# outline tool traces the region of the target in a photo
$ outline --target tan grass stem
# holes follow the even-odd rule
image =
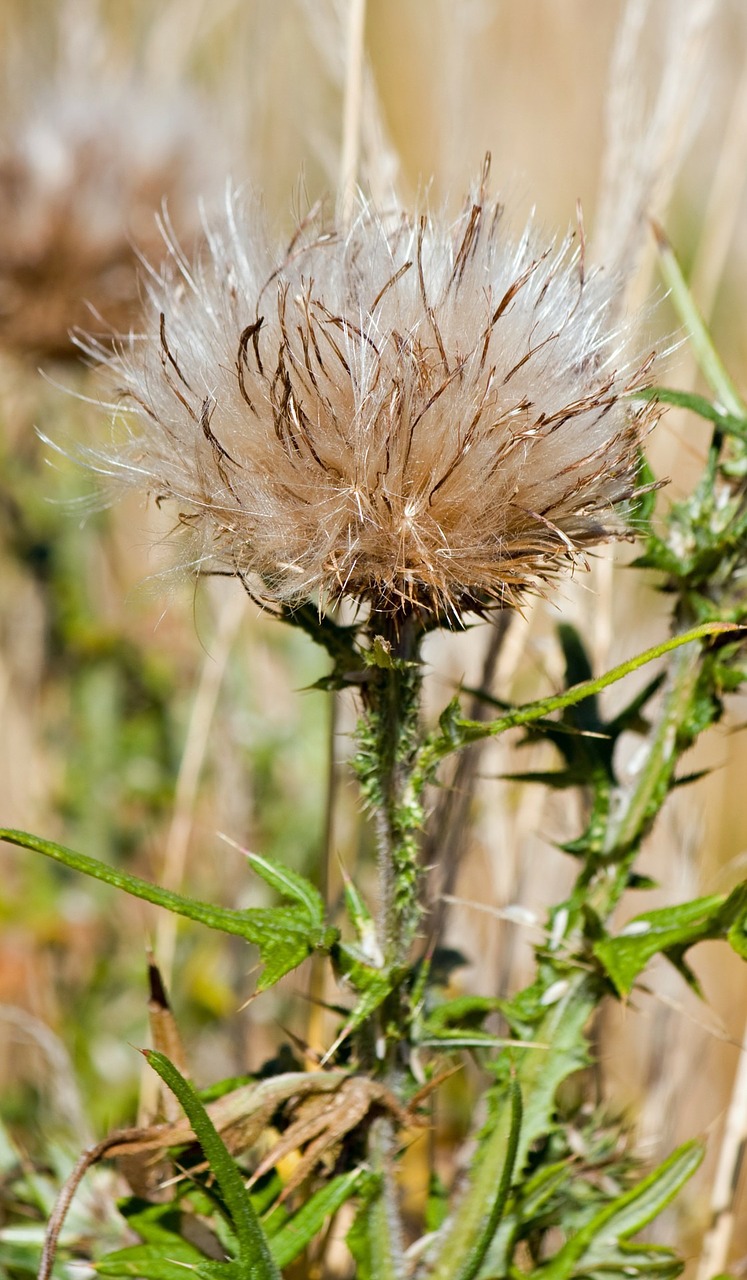
[[[712,311],[739,216],[745,184],[745,166],[747,159],[747,60],[742,69],[712,181],[701,235],[691,273],[691,290],[703,315],[707,318]]]
[[[716,9],[715,0],[695,0],[688,6],[669,5],[667,37],[654,98],[648,106],[640,66],[653,8],[650,0],[628,0],[619,28],[610,68],[610,90],[608,95],[605,148],[599,196],[599,205],[591,256],[594,260],[612,263],[628,278],[628,305],[637,306],[647,291],[654,253],[648,233],[648,218],[661,218],[670,201],[679,169],[692,133],[702,80],[706,37]]]
[[[731,1240],[736,1223],[735,1204],[741,1167],[747,1142],[747,1028],[746,1024],[738,1061],[737,1071],[725,1125],[712,1192],[710,1225],[704,1240],[696,1280],[713,1280],[725,1270]]]
[[[178,890],[183,880],[186,858],[194,822],[194,814],[197,791],[207,749],[210,729],[231,651],[245,611],[246,597],[237,590],[226,595],[219,605],[214,641],[204,660],[193,704],[177,780],[173,815],[166,841],[160,883],[170,890]],[[170,912],[160,914],[155,937],[154,954],[165,985],[169,986],[172,978],[178,917]]]
[[[165,845],[160,882],[166,888],[178,892],[183,880],[188,850],[193,829],[197,790],[205,759],[211,726],[231,651],[245,612],[246,596],[238,591],[232,591],[222,599],[218,608],[215,634],[210,651],[206,653],[193,703],[176,785],[173,813]],[[178,917],[171,912],[159,912],[153,948],[154,957],[166,989],[170,989],[173,972],[178,922]],[[146,1067],[142,1077],[139,1111],[141,1117],[152,1115],[160,1083],[155,1073]]]
[[[343,109],[343,125],[339,183],[339,210],[343,225],[349,225],[354,208],[360,155],[361,120],[364,68],[365,20],[366,0],[348,0],[349,4],[346,39],[346,64]]]

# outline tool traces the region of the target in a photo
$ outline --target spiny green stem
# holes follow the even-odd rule
[[[380,1191],[371,1209],[370,1222],[371,1280],[404,1280],[407,1270],[405,1265],[401,1223],[394,1177],[394,1162],[397,1144],[392,1123],[387,1117],[378,1117],[372,1124],[369,1139],[369,1156],[373,1170],[381,1179]]]
[[[692,641],[673,653],[666,683],[663,704],[655,727],[648,742],[645,760],[635,784],[626,792],[619,789],[613,800],[604,840],[604,859],[601,865],[579,877],[584,905],[592,910],[601,921],[607,920],[627,888],[630,869],[638,853],[641,841],[664,803],[671,789],[674,770],[683,751],[689,743],[682,738],[701,669],[703,650],[701,643]]]
[[[419,648],[423,632],[418,615],[375,615],[376,629],[372,636],[371,676],[365,687],[365,709],[359,733],[360,748],[356,765],[364,796],[376,819],[380,902],[379,934],[382,951],[389,965],[398,966],[405,962],[422,910],[420,901],[419,834],[424,820],[420,792],[414,781],[414,764],[420,744],[419,722],[422,675]]]
[[[699,674],[703,649],[700,643],[692,642],[675,651],[671,658],[662,710],[647,750],[646,759],[638,779],[618,817],[610,822],[607,829],[606,850],[610,854],[617,850],[628,850],[639,843],[652,819],[656,814],[670,788],[672,772],[681,752],[680,733],[687,716]]]

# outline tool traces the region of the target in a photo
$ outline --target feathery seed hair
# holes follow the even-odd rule
[[[644,381],[651,362],[630,362],[625,333],[607,331],[617,283],[584,269],[583,243],[542,244],[531,227],[516,241],[504,229],[503,208],[485,195],[487,170],[456,222],[363,206],[350,228],[340,228],[313,209],[282,252],[273,247],[257,212],[247,212],[229,195],[225,225],[208,230],[206,249],[192,268],[173,244],[171,269],[150,285],[150,319],[146,333],[124,340],[113,357],[90,343],[87,351],[104,359],[125,411],[126,438],[98,467],[176,503],[180,522],[193,532],[195,568],[235,573],[266,600],[328,602],[344,595],[385,609],[422,608],[456,619],[464,609],[516,604],[563,569],[583,562],[584,548],[628,534],[619,506],[635,495],[640,441],[657,413],[653,406],[633,407],[627,394]]]

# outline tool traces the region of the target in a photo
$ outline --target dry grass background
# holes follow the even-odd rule
[[[91,394],[89,374],[72,364],[6,350],[0,364],[0,800],[2,823],[36,831],[147,875],[238,906],[259,899],[239,856],[217,839],[218,830],[320,877],[320,851],[329,843],[329,893],[339,893],[337,854],[365,880],[368,839],[344,774],[354,710],[342,701],[336,722],[337,802],[331,832],[324,833],[329,708],[322,693],[305,691],[326,668],[322,654],[259,614],[231,582],[195,587],[167,574],[166,520],[131,497],[108,511],[73,504],[93,489],[88,477],[39,441],[34,426],[56,440],[94,440],[108,429],[102,412],[57,390],[60,381]],[[659,292],[644,214],[653,211],[669,230],[736,383],[745,390],[747,251],[747,10],[742,0],[564,0],[369,0],[365,43],[381,116],[364,96],[364,178],[455,205],[490,149],[495,183],[522,215],[533,206],[543,227],[566,229],[581,199],[590,246],[624,258],[630,298]],[[146,941],[158,942],[197,1077],[205,1081],[256,1067],[278,1047],[285,1025],[299,1036],[324,1037],[326,1026],[299,995],[309,975],[287,979],[280,993],[239,1010],[252,988],[247,950],[190,926],[174,937],[153,912],[5,848],[0,851],[0,1004],[23,1010],[68,1048],[73,1064],[67,1086],[97,1128],[119,1122],[139,1090],[136,1044],[146,1039],[143,958]],[[238,180],[260,187],[272,217],[290,227],[294,209],[336,187],[345,48],[333,0],[202,4],[174,0],[154,15],[145,1],[106,4],[99,10],[117,56],[137,59],[154,91],[153,108],[173,125],[174,93],[189,82],[203,101],[190,138],[191,181],[215,185],[217,151]],[[605,1090],[626,1108],[652,1160],[692,1134],[708,1134],[711,1153],[698,1179],[660,1230],[694,1259],[709,1212],[709,1193],[747,1012],[745,968],[721,945],[707,944],[695,956],[710,1002],[701,1005],[663,965],[628,1007],[609,1009],[599,1034],[600,1070]],[[500,775],[529,765],[529,756],[501,743],[480,756],[478,784],[459,835],[460,865],[447,918],[447,937],[470,961],[455,977],[460,987],[488,994],[513,989],[528,973],[532,928],[497,918],[517,903],[538,914],[563,891],[571,870],[552,843],[579,830],[576,802],[501,780]],[[662,636],[667,610],[652,581],[623,567],[633,553],[625,548],[597,556],[590,578],[566,583],[551,603],[538,603],[510,623],[492,681],[500,697],[526,697],[561,680],[554,626],[562,617],[579,625],[599,666],[619,661]],[[744,875],[747,833],[745,705],[735,698],[728,725],[709,735],[691,765],[712,772],[671,801],[645,852],[642,866],[662,883],[645,905],[726,889]],[[51,1125],[76,1133],[75,1110],[58,1087],[65,1063],[18,1033],[18,1018],[0,1016],[0,1094],[30,1149]],[[86,6],[1,0],[0,21],[8,95],[18,94],[17,47],[24,49],[23,110],[41,91],[58,24],[76,21]],[[432,708],[441,706],[458,682],[477,683],[490,630],[481,625],[465,635],[433,638],[428,649]],[[670,412],[652,444],[653,464],[676,498],[692,482],[707,439],[696,421]],[[464,1131],[470,1101],[464,1085],[455,1085],[443,1122],[452,1139]],[[695,379],[686,347],[669,357],[666,381],[684,387]],[[747,1270],[747,1187],[732,1251],[737,1275]],[[6,105],[0,126],[0,170],[19,123]],[[653,334],[673,334],[675,319],[663,301],[648,322]],[[640,41],[626,63],[618,44],[625,17]],[[11,231],[0,224],[0,306]]]

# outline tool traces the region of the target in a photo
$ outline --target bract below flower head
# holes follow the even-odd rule
[[[195,568],[235,572],[267,598],[293,603],[349,596],[382,609],[428,608],[441,617],[492,604],[509,605],[583,558],[584,548],[627,533],[619,507],[635,493],[640,441],[656,410],[632,406],[627,394],[644,380],[647,364],[629,360],[625,333],[608,331],[616,283],[584,270],[582,246],[543,243],[531,228],[517,239],[504,230],[503,209],[478,189],[456,221],[362,208],[348,229],[312,212],[284,250],[273,246],[258,215],[229,200],[225,224],[209,232],[207,249],[192,268],[174,247],[171,272],[152,286],[148,331],[125,342],[106,363],[127,411],[127,437],[101,467],[176,503],[180,521],[193,532]]]

